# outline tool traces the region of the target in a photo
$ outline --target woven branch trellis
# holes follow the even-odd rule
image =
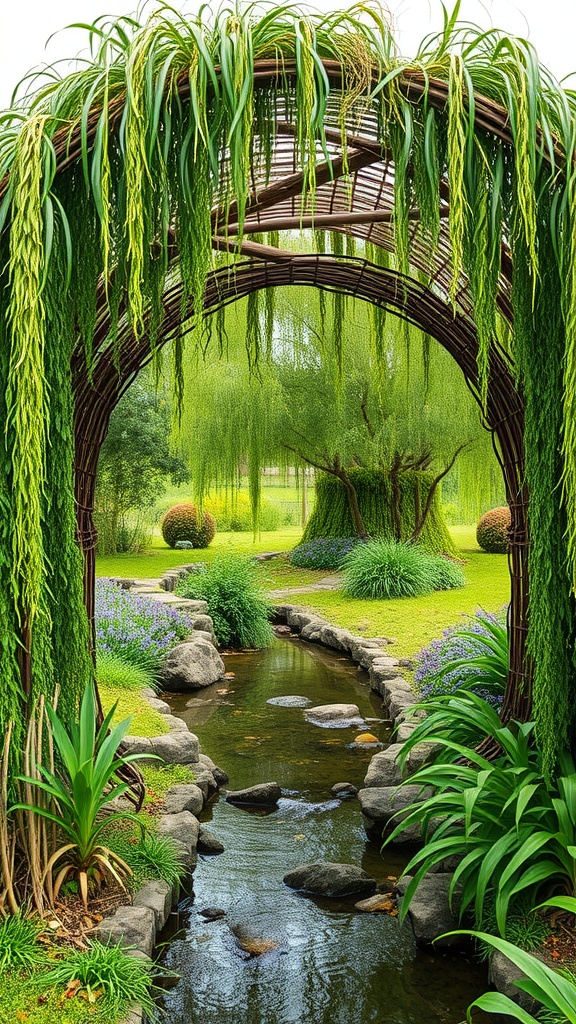
[[[140,29],[103,28],[93,67],[39,93],[21,119],[7,119],[0,137],[0,287],[0,414],[6,423],[6,459],[0,465],[0,613],[6,626],[0,644],[0,668],[7,683],[0,699],[0,727],[40,691],[49,692],[57,673],[70,708],[90,670],[87,624],[93,609],[95,531],[92,517],[97,459],[113,407],[142,367],[169,341],[174,349],[177,391],[182,384],[184,335],[200,336],[201,303],[207,313],[266,288],[303,285],[362,298],[421,328],[456,359],[494,437],[511,512],[510,674],[503,715],[525,719],[534,711],[545,766],[552,769],[558,750],[569,743],[575,712],[569,693],[575,634],[571,574],[576,555],[576,320],[576,186],[573,100],[541,68],[528,44],[451,25],[412,62],[398,59],[389,30],[378,14],[307,16],[282,8],[266,8],[262,18],[221,10],[211,24],[161,11]],[[365,242],[374,259],[291,251],[286,232],[344,233]],[[70,525],[75,514],[82,567]]]

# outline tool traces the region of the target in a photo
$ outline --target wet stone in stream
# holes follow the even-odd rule
[[[266,702],[267,704],[275,706],[293,708],[304,708],[310,706],[313,702],[308,698],[303,696],[293,695],[284,696],[269,698]]]

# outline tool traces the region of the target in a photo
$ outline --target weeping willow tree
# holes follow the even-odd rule
[[[375,327],[370,305],[338,295],[327,298],[315,289],[294,288],[236,303],[217,316],[208,333],[212,339],[201,360],[187,367],[183,409],[177,436],[191,469],[194,500],[202,500],[212,487],[230,492],[233,496],[247,471],[254,523],[257,529],[262,469],[272,464],[294,472],[298,482],[308,465],[328,477],[317,490],[317,503],[303,538],[376,534],[419,540],[431,549],[457,556],[440,509],[438,485],[460,456],[473,469],[462,472],[463,481],[474,475],[474,495],[487,508],[494,495],[494,469],[497,465],[488,432],[482,427],[480,413],[454,360],[434,342],[392,317]],[[255,371],[246,360],[245,336],[259,333],[260,360]],[[338,332],[338,354],[333,351],[334,333]]]
[[[363,117],[376,124],[377,141],[394,165],[393,242],[397,272],[412,276],[411,253],[417,238],[425,241],[431,268],[449,266],[449,281],[438,293],[457,310],[463,290],[472,295],[477,333],[479,389],[485,400],[491,393],[490,360],[498,341],[498,308],[513,327],[506,344],[525,398],[526,478],[530,492],[530,651],[534,657],[534,705],[539,743],[548,769],[573,732],[574,583],[576,566],[576,183],[574,98],[541,67],[529,42],[457,23],[457,6],[439,34],[425,39],[414,58],[400,58],[386,18],[378,7],[360,4],[345,13],[311,14],[293,7],[206,8],[186,18],[162,5],[143,26],[132,19],[100,20],[90,29],[92,59],[62,80],[56,70],[0,119],[0,404],[5,428],[0,473],[1,728],[12,718],[20,730],[30,699],[59,680],[69,708],[90,671],[82,606],[81,562],[74,540],[71,362],[75,375],[94,376],[104,359],[124,373],[128,356],[119,341],[129,324],[133,342],[146,336],[153,354],[161,345],[162,296],[177,284],[183,289],[182,309],[199,311],[214,247],[246,252],[246,213],[271,177],[281,120],[294,145],[290,165],[298,183],[291,212],[310,222],[323,181],[346,174],[361,159],[347,135],[361,133]],[[175,394],[183,393],[182,335],[174,346]],[[247,339],[253,363],[258,354]]]

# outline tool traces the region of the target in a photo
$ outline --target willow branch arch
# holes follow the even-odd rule
[[[464,180],[472,165],[487,177],[491,200],[496,194],[489,160],[495,153],[506,185],[496,198],[502,206],[497,216],[497,267],[491,302],[514,333],[518,322],[518,281],[532,284],[536,310],[541,331],[546,328],[543,296],[548,296],[555,325],[557,351],[572,329],[565,312],[569,307],[557,267],[550,283],[522,272],[522,260],[517,261],[513,282],[512,263],[524,245],[528,262],[534,239],[528,229],[531,214],[517,205],[518,174],[529,165],[518,156],[519,106],[527,97],[521,93],[521,76],[517,92],[488,77],[488,89],[512,107],[508,111],[497,100],[472,91],[480,60],[464,75],[458,39],[429,56],[432,74],[446,74],[446,81],[404,64],[367,43],[364,53],[373,58],[370,73],[358,91],[351,63],[330,57],[340,50],[325,37],[311,58],[315,43],[310,42],[307,52],[314,82],[309,88],[324,101],[322,125],[314,124],[314,136],[301,127],[307,100],[301,100],[306,61],[299,55],[293,36],[279,63],[275,44],[248,52],[266,55],[241,68],[244,81],[250,80],[247,105],[250,174],[247,195],[234,193],[231,136],[243,122],[237,115],[221,122],[221,192],[214,185],[207,246],[234,256],[229,265],[207,274],[203,304],[206,313],[262,288],[306,284],[359,297],[388,309],[434,336],[456,359],[477,399],[485,382],[477,360],[488,351],[489,383],[485,411],[486,423],[496,440],[512,516],[511,545],[511,667],[504,714],[524,719],[531,713],[531,664],[526,652],[528,617],[528,517],[535,504],[527,489],[525,467],[531,463],[534,482],[533,446],[523,444],[538,405],[536,361],[522,366],[523,394],[510,353],[493,333],[487,351],[485,322],[477,315],[477,294],[472,265],[457,249],[457,218],[464,191]],[[129,75],[142,72],[147,36],[145,28],[135,30],[135,44],[126,43],[126,77],[118,60],[111,102],[95,77],[80,99],[64,129],[55,114],[48,134],[56,201],[70,204],[79,223],[84,187],[93,249],[95,303],[87,353],[85,331],[78,330],[71,358],[75,427],[74,465],[78,540],[85,557],[84,602],[90,614],[93,606],[95,532],[92,517],[95,477],[98,455],[112,409],[141,367],[152,357],[152,347],[177,338],[196,311],[187,305],[183,320],[181,301],[192,293],[184,265],[182,227],[191,191],[180,204],[181,182],[170,135],[171,117],[197,124],[189,49],[178,49],[177,69],[168,86],[166,49],[157,63],[146,64],[153,91],[153,129],[144,123],[141,147],[152,164],[158,153],[164,177],[152,182],[149,195],[164,202],[169,214],[163,221],[155,208],[143,211],[149,222],[139,239],[116,217],[110,262],[102,261],[99,249],[103,215],[94,197],[103,203],[101,183],[102,153],[108,145],[114,154],[114,188],[103,207],[112,218],[111,207],[116,201],[122,215],[137,193],[138,174],[134,164],[126,170],[130,141],[131,103],[141,116],[148,82],[126,91]],[[458,157],[458,146],[443,139],[444,147],[432,196],[438,231],[433,241],[429,236],[430,208],[425,216],[424,191],[418,191],[414,166],[419,156],[407,131],[403,148],[397,137],[416,110],[421,144],[432,113],[448,131],[459,86],[461,103],[458,128],[467,119],[475,155],[455,175],[449,157]],[[409,184],[404,206],[406,243],[410,256],[407,276],[361,259],[296,253],[253,237],[301,228],[344,233],[397,256],[402,270],[399,254],[399,195],[404,177]],[[543,708],[551,695],[555,706],[546,724],[548,765],[553,765],[554,748],[568,738],[571,707],[567,694],[568,660],[563,654],[574,639],[576,621],[567,572],[556,589],[562,589],[562,615],[553,613],[537,637],[545,653],[553,650],[564,659],[560,683],[554,693],[545,681],[554,677],[545,667],[536,675],[535,696]],[[570,173],[573,139],[548,129],[559,125],[560,98],[543,129],[536,116],[525,137],[532,131],[535,157],[532,184],[540,173],[539,190],[531,189],[534,204],[548,196],[542,182],[549,183],[550,195]],[[24,544],[16,550],[10,585],[15,596],[11,613],[24,646],[19,660],[25,696],[30,693],[30,641],[26,592],[31,592],[26,563],[33,546]],[[569,460],[564,460],[561,411],[550,431],[548,493],[554,495],[555,536],[564,538],[565,514],[576,520],[576,509],[559,497],[559,484]],[[543,487],[537,516],[531,520],[532,555],[539,543],[539,567],[545,565],[547,522],[541,515]],[[573,210],[564,197],[554,205],[554,213],[566,217],[553,241],[569,249]],[[220,73],[221,41],[229,30],[220,28],[216,43],[207,31],[214,66],[207,78],[207,103]],[[158,307],[154,311],[145,279],[156,263],[163,273]],[[12,179],[8,175],[0,185],[0,214],[11,227],[10,207]],[[548,345],[541,348],[549,360],[556,358],[556,396],[561,391],[561,368],[569,344],[559,359]],[[34,146],[46,110],[40,104],[38,121],[30,128],[28,143]],[[570,543],[565,543],[553,569],[570,562]],[[567,493],[576,488],[576,468],[568,464]],[[380,107],[368,95],[381,96],[389,81],[391,94]],[[111,311],[109,297],[119,280],[117,310]],[[35,590],[50,592],[48,573]],[[8,338],[13,325],[7,316],[2,327]],[[547,593],[553,604],[555,583],[547,581]],[[541,219],[534,214],[534,230],[544,230]],[[517,84],[512,58],[508,80]],[[62,90],[64,107],[74,91]],[[534,328],[534,352],[539,348],[538,328]],[[543,91],[539,99],[542,111],[548,100]],[[78,319],[78,306],[72,304],[72,317]],[[148,188],[145,166],[140,181]],[[10,295],[10,281],[5,277],[4,289]],[[5,383],[10,374],[0,366]],[[0,464],[0,505],[3,500]],[[161,321],[151,327],[154,314]],[[303,157],[303,142],[310,147]],[[471,230],[472,220],[461,230]]]

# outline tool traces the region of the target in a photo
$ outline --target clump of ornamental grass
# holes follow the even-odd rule
[[[157,1019],[158,1011],[153,998],[153,965],[151,961],[130,956],[120,945],[107,945],[92,939],[87,950],[68,949],[63,958],[56,963],[52,969],[42,976],[43,983],[63,988],[68,995],[82,995],[92,1003],[101,997],[106,998],[112,1012],[116,1014],[134,1004],[141,1005],[146,1015],[153,1020]]]
[[[460,567],[440,556],[431,555],[415,544],[381,539],[374,539],[358,545],[343,558],[342,566],[344,570],[343,591],[349,596],[362,599],[381,599],[420,596],[438,590],[464,586],[465,578]]]
[[[269,647],[273,639],[273,631],[270,622],[272,607],[261,588],[254,563],[246,556],[230,553],[215,559],[205,571],[189,573],[177,584],[177,593],[185,597],[204,600],[208,603],[208,611],[213,620],[215,634],[221,646],[258,649]]]
[[[148,669],[132,664],[124,658],[109,650],[103,649],[97,652],[96,665],[96,677],[100,686],[123,690],[138,692],[152,685],[154,680],[153,673]]]
[[[45,954],[38,942],[38,938],[44,929],[43,923],[37,918],[26,918],[23,913],[19,912],[0,921],[0,973],[12,970],[32,971],[45,961]]]

